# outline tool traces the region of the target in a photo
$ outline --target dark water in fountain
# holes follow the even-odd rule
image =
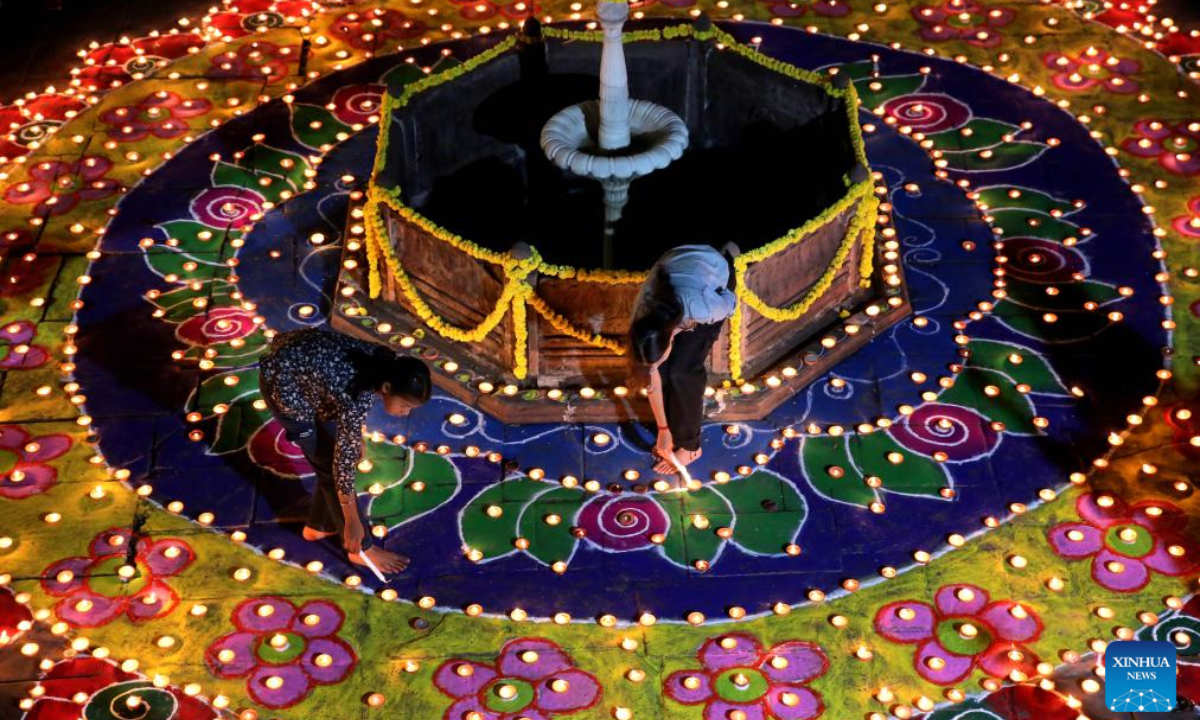
[[[732,240],[744,250],[762,245],[805,223],[845,194],[844,176],[854,164],[845,107],[812,86],[804,86],[726,53],[708,61],[703,78],[683,63],[694,61],[695,52],[674,68],[657,56],[651,69],[643,70],[636,55],[630,57],[631,96],[661,103],[683,116],[689,127],[689,148],[680,160],[632,183],[622,217],[612,230],[612,268],[647,269],[664,251],[682,244],[709,244],[718,248]],[[419,174],[395,180],[405,191],[404,200],[448,230],[493,249],[506,250],[520,240],[536,247],[549,262],[592,268],[604,267],[605,213],[601,183],[561,171],[546,159],[538,143],[542,126],[557,110],[597,96],[597,77],[588,73],[550,73],[534,77],[511,70],[505,83],[463,76],[477,85],[454,88],[462,79],[446,85],[424,105],[409,105],[429,126],[413,153],[418,157]],[[594,60],[582,59],[580,67],[595,67]]]

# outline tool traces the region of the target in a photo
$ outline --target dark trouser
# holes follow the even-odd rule
[[[297,422],[286,417],[273,406],[264,393],[264,399],[275,418],[283,427],[288,440],[297,445],[314,471],[316,479],[306,526],[320,532],[342,533],[345,523],[332,470],[337,429],[336,421],[308,423]],[[372,545],[366,511],[362,503],[358,502],[359,517],[367,530],[361,544],[364,551]]]
[[[671,351],[666,360],[659,366],[666,417],[676,448],[692,451],[699,449],[703,416],[704,394],[707,383],[705,363],[719,335],[723,323],[699,324],[691,330],[678,333],[674,338]]]

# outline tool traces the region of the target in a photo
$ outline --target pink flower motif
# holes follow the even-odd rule
[[[1075,248],[1066,246],[1061,243],[1039,238],[1014,237],[1003,240],[1003,252],[1005,259],[1004,272],[1007,277],[1025,282],[1052,285],[1075,282],[1088,273],[1089,269],[1086,258]]]
[[[1196,152],[1200,144],[1200,119],[1192,119],[1175,122],[1152,120],[1141,120],[1133,126],[1140,137],[1131,137],[1122,142],[1122,148],[1132,155],[1145,158],[1157,158],[1160,165],[1168,171],[1178,175],[1190,176],[1200,174],[1200,155]]]
[[[134,696],[145,702],[145,706],[129,708],[134,717],[158,720],[218,720],[217,711],[200,699],[187,694],[174,686],[158,687],[143,676],[121,670],[113,661],[86,656],[78,656],[58,662],[37,682],[42,691],[23,720],[90,720],[125,717],[120,713],[114,713],[112,709],[116,703],[124,704]],[[81,703],[77,701],[78,697],[87,698]]]
[[[810,720],[821,715],[825,709],[821,695],[806,686],[809,682],[825,674],[829,667],[828,657],[818,645],[803,641],[787,641],[765,650],[755,637],[741,632],[707,639],[698,650],[697,657],[702,667],[697,670],[684,670],[673,673],[664,682],[664,693],[676,702],[687,705],[705,704],[704,720],[725,720],[737,711],[754,720]]]
[[[301,477],[312,473],[312,469],[300,448],[288,439],[282,426],[272,418],[255,432],[251,437],[248,446],[248,453],[253,462],[279,476],[291,478]]]
[[[37,326],[30,321],[22,320],[7,324],[0,331],[0,370],[28,370],[37,368],[45,364],[50,359],[50,352],[45,348],[31,342],[36,338]]]
[[[842,17],[848,15],[852,9],[849,0],[758,0],[765,4],[772,15],[776,17],[787,18],[801,17],[811,10],[816,14],[823,17]]]
[[[497,0],[451,0],[452,4],[458,6],[460,15],[465,19],[479,21],[490,19],[499,13],[510,20],[520,20],[530,17],[536,16],[542,12],[542,6],[532,0],[510,0],[506,2]],[[659,0],[674,7],[686,7],[694,4],[695,0]],[[650,3],[643,3],[640,7],[647,7]],[[639,5],[631,4],[634,8]]]
[[[280,597],[264,596],[245,600],[235,608],[231,618],[236,630],[216,640],[206,651],[205,660],[211,672],[221,679],[247,677],[246,690],[255,702],[267,708],[278,709],[294,706],[309,696],[315,686],[337,684],[348,676],[358,662],[355,651],[337,635],[344,621],[344,613],[336,604],[322,600],[309,601],[298,609],[291,601]]]
[[[1119,57],[1095,47],[1089,47],[1081,54],[1072,56],[1061,53],[1048,53],[1043,56],[1043,61],[1047,68],[1055,72],[1052,79],[1057,87],[1070,91],[1086,91],[1101,85],[1110,92],[1122,94],[1131,94],[1139,91],[1139,83],[1128,76],[1138,73],[1142,67],[1138,61]]]
[[[57,617],[77,627],[96,627],[107,624],[123,614],[135,622],[142,622],[168,615],[178,603],[177,594],[163,579],[177,575],[193,562],[195,555],[189,545],[178,538],[134,538],[129,528],[112,528],[97,535],[90,544],[87,556],[69,557],[54,563],[43,571],[42,587],[49,595],[61,598],[56,607]],[[135,543],[133,561],[128,560],[129,545]]]
[[[52,255],[39,255],[33,252],[36,244],[33,234],[23,229],[0,233],[0,298],[20,296],[33,292],[47,281],[51,273],[58,269],[59,259]]]
[[[204,21],[205,27],[217,31],[222,38],[235,39],[256,32],[264,32],[287,25],[301,24],[318,13],[317,3],[307,0],[224,0],[224,9],[206,17]]]
[[[1176,451],[1185,457],[1195,461],[1200,461],[1200,445],[1194,445],[1192,439],[1200,436],[1200,414],[1181,403],[1164,408],[1164,417],[1173,434],[1173,446]],[[1192,307],[1193,313],[1200,317],[1200,313],[1196,313],[1199,304],[1194,303]]]
[[[57,434],[33,437],[24,429],[15,425],[0,425],[0,498],[21,499],[43,492],[56,482],[57,469],[45,463],[63,455],[70,448],[71,440],[67,435]]]
[[[910,128],[914,131],[929,134],[956,129],[966,124],[973,117],[970,108],[958,100],[943,94],[926,93],[922,94],[903,95],[886,101],[882,107],[886,116],[894,118],[899,125]]]
[[[397,10],[375,8],[364,11],[352,11],[339,16],[331,26],[330,33],[352,47],[364,50],[383,49],[388,40],[406,40],[418,37],[425,32],[425,24],[417,20],[411,20]]]
[[[876,632],[892,642],[917,645],[913,663],[919,675],[930,682],[942,685],[951,685],[962,681],[977,667],[993,677],[1006,678],[1014,671],[1035,675],[1038,658],[1024,644],[1038,640],[1043,629],[1041,621],[1032,610],[1012,600],[991,601],[987,590],[968,584],[944,585],[935,593],[933,605],[910,600],[891,603],[878,610],[874,623]]]
[[[666,535],[670,527],[670,519],[659,503],[645,496],[620,494],[596,496],[581,508],[577,521],[578,526],[586,533],[584,537],[590,542],[602,548],[617,552],[643,549],[653,546],[652,535]]]
[[[185,120],[209,112],[213,105],[206,99],[184,99],[174,92],[162,90],[150,94],[137,104],[110,109],[100,116],[101,121],[114,127],[108,133],[110,137],[122,142],[139,141],[151,135],[164,139],[176,138],[185,134],[189,128]]]
[[[1092,559],[1091,572],[1094,581],[1106,589],[1118,592],[1135,592],[1149,584],[1151,570],[1175,577],[1191,574],[1197,567],[1200,548],[1182,534],[1189,518],[1183,510],[1168,502],[1155,500],[1141,501],[1130,507],[1121,499],[1113,496],[1088,493],[1078,499],[1076,509],[1083,522],[1062,523],[1048,530],[1048,539],[1056,554],[1069,560]]]
[[[998,46],[1003,38],[998,29],[1011,23],[1016,18],[1016,11],[1008,7],[986,5],[975,0],[945,0],[938,6],[921,5],[912,10],[913,17],[921,24],[920,36],[927,41],[938,42],[961,40],[975,46],[989,48]]]
[[[1193,240],[1200,240],[1200,195],[1189,199],[1187,208],[1188,214],[1174,218],[1172,222],[1172,226],[1174,230],[1184,237]]]
[[[209,72],[210,77],[227,77],[258,80],[263,80],[270,85],[280,81],[290,73],[289,65],[298,62],[300,49],[296,46],[281,46],[265,41],[254,41],[243,44],[236,49],[215,55],[211,60],[212,67]]]
[[[252,190],[234,187],[220,186],[205,190],[192,200],[190,207],[191,213],[196,220],[211,227],[220,228],[242,229],[253,222],[263,211],[263,206],[266,201],[263,196]]]
[[[972,408],[942,403],[926,403],[890,427],[888,432],[899,445],[911,451],[932,457],[938,453],[943,453],[946,462],[965,462],[989,455],[1000,442],[1001,436],[991,426],[989,421]]]
[[[29,607],[25,604],[18,602],[12,590],[7,587],[0,587],[0,647],[10,644],[20,637],[32,625],[33,617]]]
[[[0,107],[0,131],[5,133],[0,139],[0,162],[7,162],[26,155],[39,146],[65,122],[87,107],[87,103],[77,97],[59,94],[43,94],[27,100],[20,100],[11,105]]]
[[[29,180],[11,185],[5,190],[4,199],[11,204],[35,204],[34,214],[41,217],[62,215],[72,210],[83,200],[97,200],[107,198],[122,191],[124,187],[117,181],[105,177],[113,167],[112,161],[102,156],[86,156],[80,160],[72,162],[54,161],[38,162],[29,171]]]
[[[338,120],[347,125],[367,125],[373,115],[377,119],[380,115],[386,86],[379,84],[358,84],[341,87],[334,95],[331,101],[333,108],[333,113]]]
[[[210,309],[206,313],[187,319],[176,328],[176,335],[180,340],[195,346],[205,346],[221,343],[225,343],[248,336],[258,330],[258,325],[254,321],[254,313],[235,307],[220,307]]]
[[[434,674],[434,684],[443,693],[456,701],[445,711],[444,720],[458,720],[473,712],[482,720],[516,720],[520,718],[547,720],[556,716],[572,714],[594,706],[600,699],[602,689],[594,676],[574,667],[571,657],[552,641],[538,638],[518,638],[506,642],[493,664],[453,658],[443,663]]]
[[[72,74],[84,91],[93,92],[119,86],[135,76],[148,76],[170,62],[204,46],[206,40],[195,32],[181,32],[140,38],[127,43],[108,43],[89,51],[85,58],[83,67],[72,70]]]

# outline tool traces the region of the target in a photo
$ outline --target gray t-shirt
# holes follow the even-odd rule
[[[732,315],[736,305],[736,297],[728,287],[730,267],[726,257],[712,247],[705,245],[685,245],[673,249],[664,254],[651,269],[648,281],[643,284],[634,306],[633,318],[637,319],[649,310],[648,304],[655,291],[660,269],[666,274],[683,309],[683,321],[699,324],[721,323]]]

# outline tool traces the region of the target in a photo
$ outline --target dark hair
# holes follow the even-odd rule
[[[389,384],[392,395],[400,396],[419,404],[426,402],[430,398],[431,388],[430,372],[426,364],[415,357],[399,355],[385,347],[379,347],[371,353],[355,353],[353,357],[356,373],[349,386],[350,392],[354,394],[380,390],[385,382]]]
[[[631,361],[645,365],[650,365],[660,360],[665,353],[670,342],[672,332],[683,318],[683,308],[674,290],[667,273],[660,267],[653,278],[647,280],[653,284],[641,312],[631,323],[630,334]]]

